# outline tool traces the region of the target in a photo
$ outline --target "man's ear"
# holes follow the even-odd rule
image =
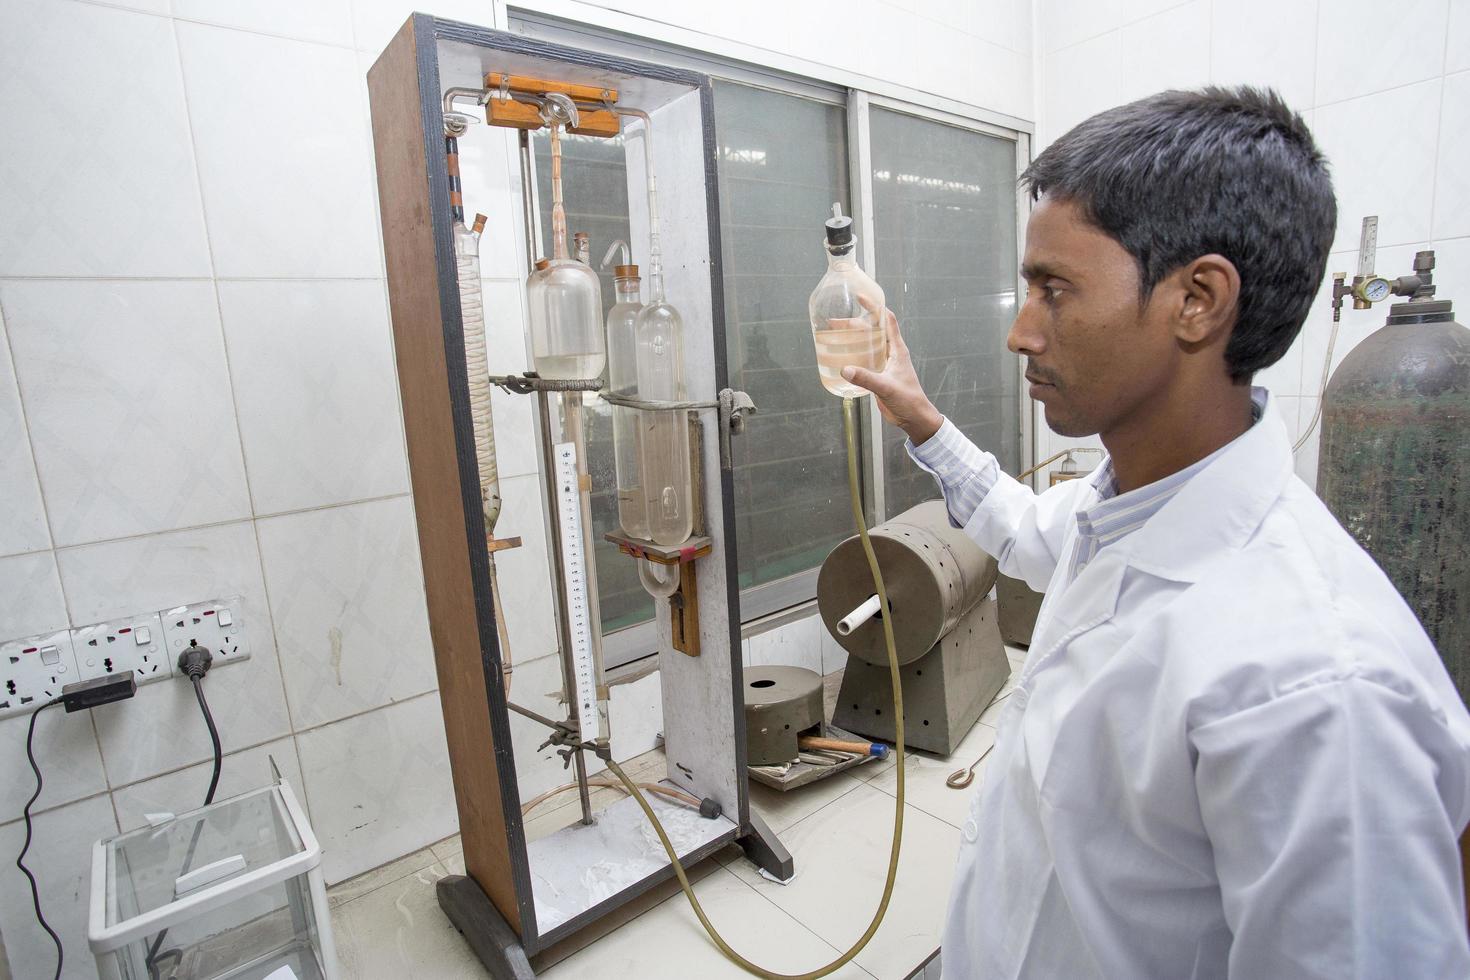
[[[1234,264],[1221,255],[1211,253],[1196,259],[1175,272],[1178,287],[1183,297],[1174,331],[1177,338],[1189,347],[1196,348],[1227,340],[1236,318],[1240,287],[1240,276]]]

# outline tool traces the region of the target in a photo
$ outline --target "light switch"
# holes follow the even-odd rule
[[[60,652],[57,646],[50,645],[41,647],[40,652],[42,663],[49,666],[53,666],[60,662]]]
[[[220,608],[217,613],[217,620],[220,626],[225,627],[231,626],[233,621],[231,611],[226,608]]]
[[[151,631],[148,627],[140,626],[134,629],[135,643],[139,646],[145,646],[151,643]]]

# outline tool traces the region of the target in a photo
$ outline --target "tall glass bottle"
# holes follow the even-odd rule
[[[664,545],[677,545],[689,539],[693,528],[691,476],[687,413],[682,411],[647,411],[639,413],[641,475],[651,540]],[[679,312],[665,300],[661,270],[656,265],[650,272],[651,303],[640,312],[635,323],[636,371],[639,397],[649,400],[676,401],[686,399],[683,375],[683,327]]]
[[[866,390],[843,380],[841,370],[850,365],[881,372],[887,360],[887,344],[883,321],[885,298],[882,288],[857,265],[851,218],[841,214],[840,204],[833,204],[833,217],[825,222],[828,270],[810,296],[809,312],[821,382],[828,391],[841,397],[857,397],[868,394]]]
[[[551,128],[553,206],[552,211],[553,254],[546,268],[534,271],[528,279],[527,294],[532,337],[532,357],[535,368],[542,378],[563,380],[590,379],[600,376],[606,361],[606,354],[599,277],[591,267],[568,256],[566,222],[562,196],[560,127]]]
[[[608,367],[608,388],[614,395],[639,398],[635,326],[642,306],[639,266],[625,263],[614,267],[616,300],[607,317]],[[612,409],[614,452],[619,520],[624,533],[637,538],[649,538],[648,504],[642,489],[640,477],[640,427],[644,413],[635,409],[614,405]],[[615,242],[608,254],[620,245]]]

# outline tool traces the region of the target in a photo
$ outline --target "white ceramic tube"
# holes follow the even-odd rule
[[[838,622],[836,628],[839,635],[846,636],[877,614],[880,610],[881,604],[878,596],[874,594]]]

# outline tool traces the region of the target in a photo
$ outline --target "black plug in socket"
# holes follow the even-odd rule
[[[68,713],[91,708],[133,697],[136,692],[136,678],[130,673],[119,675],[108,675],[63,686],[61,697]]]

